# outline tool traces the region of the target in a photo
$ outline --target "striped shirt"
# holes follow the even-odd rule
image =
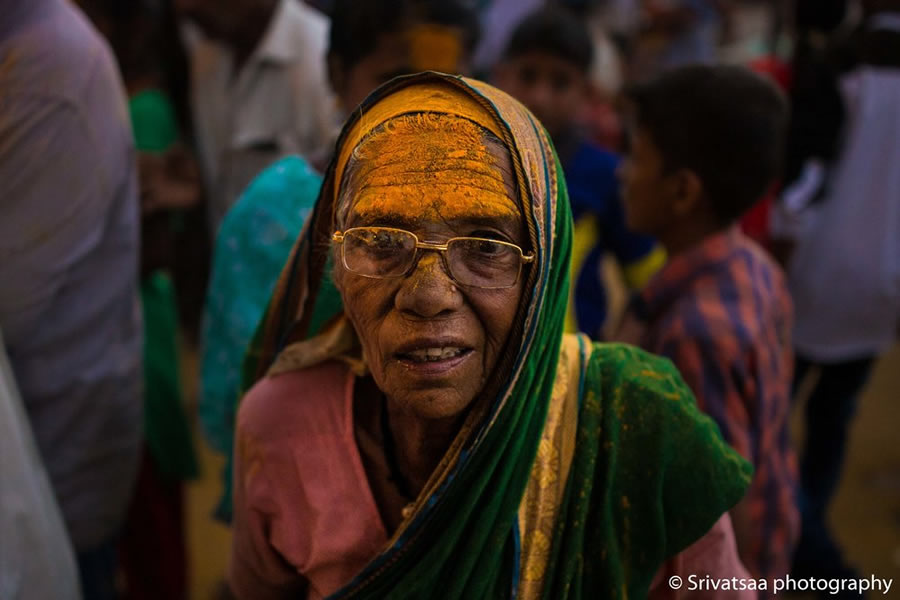
[[[673,257],[632,302],[622,330],[632,329],[631,339],[648,350],[672,359],[694,392],[701,408],[717,422],[725,439],[756,467],[755,477],[745,499],[731,512],[743,559],[750,572],[759,577],[783,576],[789,569],[791,554],[800,529],[795,497],[797,469],[789,435],[789,409],[793,359],[790,340],[792,309],[784,275],[756,244],[733,228],[711,236],[687,251]]]

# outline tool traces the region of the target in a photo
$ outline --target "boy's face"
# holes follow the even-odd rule
[[[622,196],[627,227],[633,231],[658,237],[673,216],[673,206],[676,200],[673,196],[673,188],[665,171],[663,157],[646,131],[639,127],[633,130],[629,154],[624,159],[617,172],[622,188]]]
[[[527,106],[538,118],[547,129],[552,137],[558,136],[570,126],[578,115],[586,94],[586,76],[578,67],[561,58],[539,51],[530,51],[505,62],[498,67],[497,80],[500,87]]]
[[[378,36],[376,48],[347,70],[337,61],[329,61],[330,77],[344,114],[349,114],[377,87],[397,76],[429,70],[453,73],[464,73],[468,57],[462,47],[462,32],[451,28],[424,23],[412,25],[403,31]]]
[[[381,35],[374,50],[347,70],[338,62],[330,63],[332,85],[337,96],[344,114],[349,114],[376,88],[394,77],[412,72],[409,57],[409,44],[406,36],[401,33]]]

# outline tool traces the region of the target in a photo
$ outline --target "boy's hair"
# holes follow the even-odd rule
[[[332,4],[328,56],[339,59],[343,70],[349,70],[375,50],[382,36],[401,32],[410,24],[412,0],[335,0]]]
[[[733,66],[691,66],[670,71],[647,83],[631,87],[625,91],[625,97],[633,109],[637,126],[645,132],[660,153],[666,170],[689,169],[699,177],[717,219],[723,224],[734,222],[759,199],[778,176],[781,165],[788,115],[788,105],[776,86],[745,68]]]
[[[585,25],[570,12],[559,6],[550,5],[529,15],[516,27],[504,52],[504,59],[514,59],[529,52],[538,51],[554,56],[574,65],[585,74],[589,71],[593,58],[593,44],[590,34]]]
[[[480,39],[480,26],[477,13],[466,3],[460,0],[418,0],[417,4],[421,20],[428,23],[459,29],[462,33],[462,44],[464,52],[468,55],[473,53]]]
[[[375,50],[382,36],[404,32],[413,23],[425,22],[460,28],[463,34],[463,47],[466,52],[472,52],[479,39],[478,22],[474,12],[457,0],[333,0],[331,12],[331,21],[328,56],[339,59],[344,70],[350,69]]]

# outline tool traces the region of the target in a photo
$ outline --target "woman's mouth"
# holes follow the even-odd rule
[[[426,348],[400,354],[399,357],[403,360],[417,363],[436,362],[452,359],[461,355],[470,350],[459,347],[435,347],[433,348]]]
[[[396,354],[397,360],[410,371],[429,376],[443,375],[454,369],[462,363],[472,354],[473,349],[459,346],[436,346],[432,347],[420,348]]]

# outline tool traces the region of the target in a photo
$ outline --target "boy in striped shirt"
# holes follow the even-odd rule
[[[731,512],[742,560],[755,577],[778,577],[787,573],[799,530],[796,503],[796,460],[790,445],[788,422],[792,368],[791,340],[792,308],[783,272],[756,244],[741,234],[734,223],[765,193],[777,174],[788,110],[777,89],[742,67],[698,66],[671,71],[625,93],[632,151],[620,170],[627,225],[634,230],[654,236],[667,249],[668,262],[631,303],[618,336],[671,359],[692,388],[702,409],[717,422],[725,439],[755,465],[756,475],[746,498]]]

